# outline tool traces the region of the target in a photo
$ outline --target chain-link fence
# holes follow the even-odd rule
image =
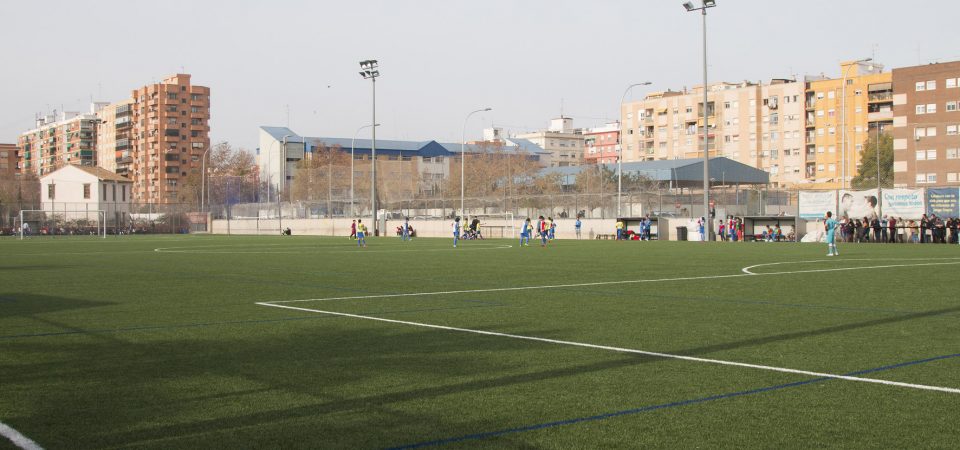
[[[175,203],[170,204],[90,203],[45,202],[41,203],[21,203],[14,205],[0,204],[0,234],[7,235],[17,234],[21,226],[21,214],[32,230],[33,235],[56,235],[85,234],[90,222],[95,221],[106,230],[106,234],[146,234],[155,233],[176,234],[208,231],[208,226],[205,213],[201,213],[195,205]]]

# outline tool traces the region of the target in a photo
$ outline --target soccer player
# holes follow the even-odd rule
[[[357,239],[357,221],[353,219],[351,226],[351,231],[350,238],[353,239]]]
[[[581,232],[582,224],[580,215],[577,215],[576,221],[575,224],[575,230],[577,240],[581,239]]]
[[[526,218],[526,219],[522,224],[520,239],[520,246],[529,246],[530,236],[532,232],[532,226],[530,218]]]
[[[624,224],[622,220],[618,219],[616,223],[616,240],[622,240],[623,238]]]
[[[402,241],[408,241],[410,240],[409,229],[409,218],[405,218],[404,222],[401,227],[402,234],[401,237]]]
[[[362,220],[357,220],[356,227],[356,238],[358,243],[358,247],[365,248],[366,246],[365,238],[366,232],[366,225],[362,224]]]
[[[454,237],[453,243],[453,247],[456,248],[457,246],[460,235],[460,217],[456,217],[452,225],[453,239]]]
[[[547,236],[548,238],[546,222],[543,216],[539,216],[538,221],[538,230],[541,240],[541,247],[545,247],[547,242]]]
[[[555,239],[556,222],[551,218],[553,217],[548,217],[547,225],[548,233],[548,239],[551,241]]]
[[[837,221],[832,218],[832,214],[829,210],[826,214],[825,226],[826,240],[828,247],[828,251],[827,256],[839,256],[835,240]]]

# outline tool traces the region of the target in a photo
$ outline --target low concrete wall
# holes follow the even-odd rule
[[[280,228],[290,228],[293,235],[346,236],[350,235],[351,219],[287,219],[280,221],[273,219],[244,219],[242,220],[212,220],[210,228],[210,234],[267,235],[280,235]],[[419,237],[452,237],[451,220],[411,220],[410,224]],[[615,234],[615,219],[582,219],[582,239],[592,239],[601,234]],[[502,228],[511,225],[501,219],[487,219],[482,224],[481,229],[485,236],[491,238],[510,235],[508,229]],[[557,226],[557,239],[576,239],[575,219],[555,219]],[[402,225],[402,221],[388,220],[382,234],[388,237],[396,237],[396,228]],[[514,237],[518,238],[523,219],[517,218],[512,224],[515,228]],[[532,219],[532,223],[536,227],[536,219]],[[366,225],[369,229],[373,228],[370,223]]]

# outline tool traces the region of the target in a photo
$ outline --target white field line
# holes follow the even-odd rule
[[[453,251],[476,251],[506,249],[514,247],[508,244],[497,245],[493,244],[486,244],[489,246],[471,246],[455,248],[451,247],[416,248],[406,249],[375,249],[371,250],[354,248],[345,250],[344,245],[330,246],[304,246],[298,251],[277,250],[275,251],[257,251],[253,250],[247,251],[217,250],[201,250],[197,249],[185,250],[173,250],[181,247],[159,248],[154,249],[154,252],[161,253],[202,254],[206,255],[211,254],[306,254],[319,253],[312,250],[323,248],[338,248],[343,249],[323,252],[321,253],[343,253],[356,254],[379,253],[389,253]]]
[[[720,365],[786,373],[815,377],[877,384],[922,390],[943,392],[953,394],[960,394],[960,389],[907,383],[878,379],[849,376],[770,366],[722,360],[695,357],[601,345],[503,333],[422,323],[345,313],[328,311],[284,305],[260,302],[256,305],[360,319],[443,330],[470,333],[489,336],[501,337],[602,350],[664,358]]]
[[[581,287],[664,282],[707,280],[717,279],[798,274],[858,270],[938,265],[958,265],[960,261],[952,262],[885,265],[841,268],[821,269],[759,273],[750,272],[749,269],[765,265],[782,264],[785,263],[772,263],[752,266],[742,269],[744,273],[721,275],[631,280],[608,281],[531,286],[460,290],[368,295],[273,301],[263,303],[278,304],[328,301],[372,299],[427,296],[479,293],[500,292]]]
[[[858,259],[841,259],[819,260],[778,262],[759,264],[746,267],[740,270],[745,274],[754,275],[765,275],[765,273],[755,273],[751,270],[756,268],[781,265],[813,263],[843,261],[878,261],[883,259],[867,259],[862,258]],[[903,264],[862,267],[843,268],[821,269],[813,270],[810,272],[823,271],[833,271],[856,270],[878,268],[905,267],[958,264],[960,262],[942,262],[938,263]],[[897,258],[891,260],[902,261],[918,261],[943,260],[956,260],[960,259],[956,257],[949,257],[947,258],[915,258],[909,259]]]
[[[0,423],[0,435],[6,438],[19,448],[26,450],[42,450],[42,447],[35,442],[11,427],[1,422]]]

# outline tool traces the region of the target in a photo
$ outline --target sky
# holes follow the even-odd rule
[[[211,140],[254,150],[260,125],[287,126],[300,135],[349,138],[372,120],[371,82],[359,76],[359,60],[378,59],[380,66],[376,104],[379,139],[459,141],[465,128],[466,139],[480,139],[483,127],[499,126],[514,132],[542,129],[562,113],[578,127],[595,126],[616,118],[620,97],[628,85],[648,81],[653,85],[633,89],[627,99],[641,99],[646,92],[691,87],[702,83],[701,16],[684,11],[681,0],[367,0],[362,2],[322,0],[171,0],[17,1],[0,3],[0,60],[3,64],[0,92],[0,142],[16,142],[17,136],[33,126],[35,116],[55,110],[88,111],[90,100],[115,102],[129,97],[131,90],[177,72],[192,74],[194,84],[211,87]],[[756,81],[824,74],[838,78],[840,61],[870,57],[890,68],[960,59],[960,27],[956,26],[956,7],[945,1],[761,0],[718,0],[707,16],[709,81]],[[488,107],[493,111],[473,115],[463,128],[468,112]]]

